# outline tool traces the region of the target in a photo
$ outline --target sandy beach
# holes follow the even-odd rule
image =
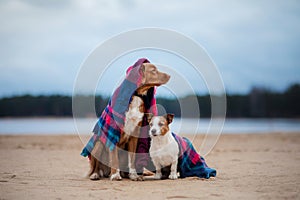
[[[46,136],[0,136],[0,199],[123,199],[241,199],[300,199],[300,133],[273,133],[266,134],[222,135],[211,153],[205,157],[209,167],[217,169],[217,177],[205,180],[194,177],[190,178],[174,180],[148,180],[141,182],[136,182],[124,179],[118,182],[112,182],[107,179],[92,181],[83,177],[88,170],[88,160],[79,155],[83,145],[79,137],[74,135]],[[200,146],[203,136],[199,135],[193,141],[196,147]]]

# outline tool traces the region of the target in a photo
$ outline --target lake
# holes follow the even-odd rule
[[[77,119],[75,124],[74,118],[5,118],[0,120],[0,135],[7,134],[77,134],[77,129],[82,134],[89,134],[97,121],[97,119],[87,118]],[[226,119],[222,132],[226,134],[231,133],[235,134],[240,133],[257,133],[280,132],[300,132],[300,119]],[[185,119],[175,118],[171,126],[171,130],[176,133],[194,134],[197,133],[206,133],[210,123],[210,119]]]

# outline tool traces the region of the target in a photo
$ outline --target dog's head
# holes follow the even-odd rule
[[[143,63],[140,69],[143,76],[142,77],[142,85],[147,86],[159,86],[168,82],[170,78],[170,75],[167,74],[159,71],[158,70],[156,66],[150,63]]]
[[[175,114],[167,114],[163,116],[152,116],[154,115],[150,113],[146,113],[147,119],[149,123],[150,129],[149,128],[149,133],[150,137],[160,136],[164,136],[169,130],[169,124],[173,121],[174,115]]]

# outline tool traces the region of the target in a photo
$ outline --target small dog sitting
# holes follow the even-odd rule
[[[208,167],[203,157],[200,156],[195,149],[192,144],[187,138],[178,136],[170,131],[169,125],[173,120],[174,114],[167,114],[163,116],[153,116],[153,114],[147,113],[146,115],[150,126],[149,133],[151,140],[151,145],[149,150],[150,156],[156,169],[155,179],[162,179],[165,175],[161,169],[171,168],[168,178],[173,180],[178,178],[177,171],[181,178],[190,177],[196,176],[200,178],[208,178],[216,176],[216,170]]]
[[[169,124],[173,121],[174,114],[168,114],[164,116],[154,116],[151,114],[147,114],[148,120],[150,127],[149,134],[151,138],[151,144],[149,152],[156,169],[156,173],[155,174],[154,179],[161,179],[162,177],[161,168],[166,167],[171,165],[171,171],[168,179],[173,179],[173,180],[178,178],[177,173],[177,166],[178,162],[179,150],[178,144],[172,134],[169,128]]]

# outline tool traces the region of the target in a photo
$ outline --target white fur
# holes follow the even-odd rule
[[[122,178],[120,174],[120,170],[118,169],[116,170],[118,171],[110,176],[110,180],[122,180]]]
[[[135,128],[137,127],[139,122],[142,121],[144,114],[142,111],[141,113],[139,109],[142,104],[143,104],[143,100],[139,97],[135,96],[133,96],[128,110],[125,114],[125,119],[124,130],[125,134],[129,134],[134,132]]]
[[[128,110],[125,114],[125,118],[124,129],[125,135],[126,133],[129,138],[133,132],[134,134],[134,132],[138,125],[138,123],[142,121],[144,114],[144,113],[140,111],[140,106],[144,105],[143,104],[143,100],[139,97],[135,96],[133,96]],[[132,180],[138,180],[139,178],[135,168],[134,163],[133,164],[130,157],[130,153],[128,153],[128,160],[129,174],[129,178]]]
[[[156,179],[161,179],[162,174],[161,173],[161,168],[167,166],[171,165],[171,172],[169,176],[170,179],[177,179],[177,164],[178,160],[179,148],[177,143],[173,136],[172,137],[171,131],[169,131],[164,135],[161,134],[159,123],[161,123],[159,117],[153,117],[151,121],[152,126],[151,127],[149,131],[149,133],[151,137],[151,144],[149,152],[153,162],[156,168],[156,173],[154,177]],[[156,131],[155,135],[151,132],[154,128]]]
[[[102,175],[100,175],[97,173],[93,173],[93,174],[89,176],[90,180],[99,180],[101,176]]]
[[[132,163],[130,155],[130,153],[128,153],[128,160],[129,174],[129,178],[132,180],[138,180],[140,176],[138,175],[134,166],[134,163]]]
[[[104,177],[104,173],[102,169],[100,169],[98,173],[96,172],[95,172],[89,176],[90,180],[98,180],[103,177]],[[88,177],[88,174],[91,174],[89,173],[84,177]]]

